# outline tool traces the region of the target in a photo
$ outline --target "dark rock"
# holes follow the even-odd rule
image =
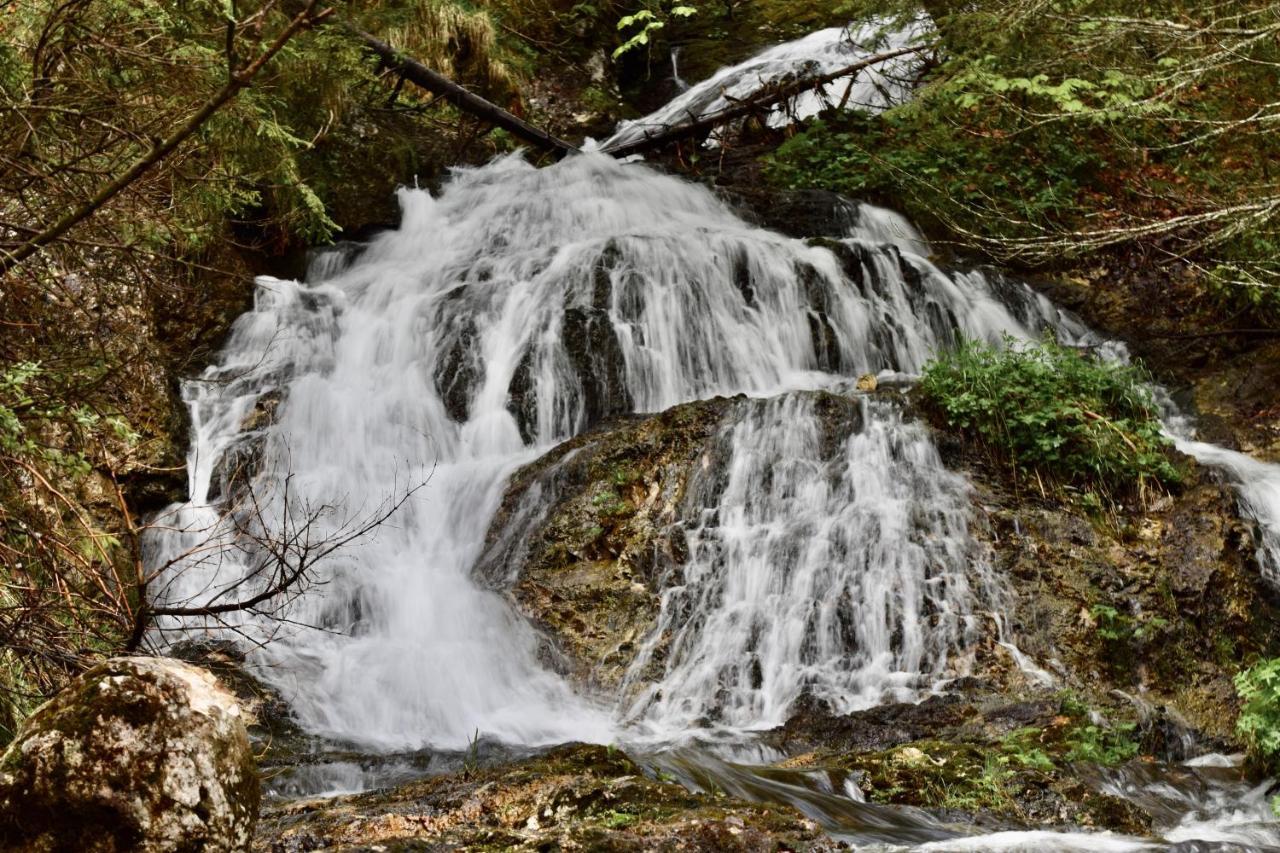
[[[435,383],[449,417],[459,423],[465,422],[469,416],[471,397],[484,379],[483,361],[478,353],[479,337],[474,319],[469,316],[457,316],[453,320],[439,361],[434,372]]]
[[[625,358],[609,313],[603,307],[570,307],[564,312],[562,327],[563,352],[557,350],[549,356],[560,360],[561,369],[569,369],[577,377],[582,409],[582,419],[577,429],[588,429],[611,417],[632,412],[634,405],[626,380]],[[530,348],[518,364],[508,388],[507,408],[515,419],[523,440],[531,444],[537,439],[537,425],[542,402],[538,398],[534,378],[538,357],[549,357]],[[602,286],[597,267],[597,289],[609,283],[606,275]]]
[[[789,753],[805,752],[820,748],[834,751],[857,752],[876,752],[931,736],[958,725],[975,712],[974,708],[957,696],[932,696],[920,703],[893,703],[841,716],[834,715],[820,703],[808,697],[800,701],[785,725],[769,733],[766,741]]]
[[[507,410],[511,413],[516,422],[523,441],[528,445],[536,441],[536,428],[538,417],[538,402],[533,378],[534,352],[529,349],[522,358],[513,374],[508,390]]]
[[[858,221],[859,214],[856,204],[836,193],[823,190],[805,189],[801,190],[772,190],[760,193],[740,191],[730,194],[729,199],[749,218],[766,228],[797,238],[846,238]]]
[[[608,312],[597,308],[571,308],[565,311],[562,330],[562,337],[569,360],[578,377],[582,391],[585,422],[581,427],[589,427],[601,422],[607,417],[632,411],[633,403],[626,381],[626,367],[624,357]]]

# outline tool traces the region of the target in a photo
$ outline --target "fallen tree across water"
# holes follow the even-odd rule
[[[733,106],[713,113],[694,117],[687,123],[669,126],[634,141],[603,149],[604,153],[618,158],[653,150],[684,139],[708,133],[717,127],[770,109],[807,91],[824,86],[834,81],[857,74],[873,66],[903,56],[923,52],[935,46],[936,41],[878,53],[831,72],[769,87],[748,98],[741,100]]]
[[[639,140],[601,150],[612,157],[623,157],[657,149],[681,140],[709,132],[722,125],[774,107],[805,92],[857,74],[883,62],[930,49],[937,43],[932,42],[878,53],[831,72],[769,87],[729,108],[711,114],[693,117],[688,123],[666,127]],[[378,56],[384,67],[397,72],[405,79],[449,101],[461,110],[502,128],[540,149],[562,156],[579,151],[576,147],[534,126],[449,79],[376,37],[344,22],[342,27]]]

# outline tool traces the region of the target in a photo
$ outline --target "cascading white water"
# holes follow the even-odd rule
[[[813,394],[795,394],[741,403],[717,440],[725,459],[696,473],[686,492],[688,554],[678,582],[664,591],[659,622],[632,665],[624,691],[641,681],[660,647],[666,673],[634,699],[628,716],[668,741],[710,723],[735,729],[767,728],[784,723],[796,700],[805,692],[842,714],[888,701],[910,701],[946,674],[949,655],[976,634],[975,603],[989,608],[999,595],[968,533],[968,487],[963,479],[944,468],[924,426],[903,421],[895,404],[863,397],[842,420],[822,410]],[[982,587],[975,596],[970,576]]]
[[[721,111],[775,83],[833,73],[879,53],[891,51],[917,43],[931,30],[931,21],[923,16],[905,26],[885,31],[885,22],[873,21],[858,26],[826,28],[795,41],[772,47],[741,63],[722,69],[706,80],[682,90],[681,94],[657,111],[638,120],[622,122],[613,136],[600,145],[605,150],[637,141],[650,133]],[[841,78],[795,97],[785,110],[776,110],[769,121],[776,126],[815,115],[831,105],[879,111],[907,99],[910,89],[906,82],[919,61],[910,55],[875,64],[854,78]]]
[[[1272,584],[1280,586],[1280,465],[1262,462],[1241,453],[1185,437],[1176,437],[1177,449],[1205,464],[1222,469],[1235,484],[1239,496],[1242,515],[1255,521],[1257,525],[1257,559]]]
[[[238,322],[221,363],[188,388],[195,428],[191,459],[192,501],[173,511],[168,530],[149,542],[149,562],[157,567],[197,548],[167,572],[161,598],[169,602],[223,602],[265,585],[252,571],[262,554],[223,517],[237,458],[250,462],[250,488],[268,528],[325,505],[314,534],[334,533],[430,472],[430,483],[374,534],[315,567],[322,584],[288,606],[291,628],[255,655],[263,673],[285,691],[304,725],[327,735],[388,747],[461,745],[476,732],[516,742],[610,736],[607,721],[537,662],[534,633],[495,594],[478,589],[468,576],[509,472],[543,448],[614,412],[656,410],[711,395],[823,387],[866,371],[914,371],[958,333],[989,340],[1068,321],[1025,287],[974,273],[946,276],[920,256],[875,241],[892,230],[910,248],[924,245],[904,224],[874,209],[855,210],[855,238],[818,247],[748,225],[705,188],[599,155],[582,155],[541,171],[514,157],[458,173],[437,200],[422,191],[403,191],[403,225],[376,239],[351,265],[306,285],[264,279],[256,309]],[[904,466],[923,502],[945,497],[940,465],[929,473]],[[241,614],[232,625],[257,640],[282,631],[273,619]],[[937,670],[940,654],[902,657],[893,678],[909,680],[913,666]],[[260,401],[278,399],[274,417],[239,435]],[[773,715],[794,685],[767,700]],[[804,517],[777,522],[802,529]],[[797,597],[823,594],[797,585]],[[891,566],[866,566],[886,577]]]
[[[539,171],[512,157],[459,175],[437,200],[417,190],[404,192],[405,222],[347,265],[322,268],[310,284],[263,280],[255,310],[239,320],[220,362],[186,390],[192,404],[191,503],[175,509],[147,549],[153,567],[198,548],[168,571],[156,595],[167,602],[222,602],[262,586],[250,571],[261,553],[229,524],[225,501],[250,482],[267,527],[280,527],[287,512],[328,505],[316,533],[339,529],[430,471],[430,483],[381,529],[317,567],[326,583],[293,602],[286,614],[295,624],[254,655],[264,675],[286,692],[305,727],[378,747],[461,746],[476,732],[518,743],[614,737],[613,713],[585,702],[539,662],[535,634],[496,594],[477,588],[469,575],[509,472],[551,444],[616,411],[652,411],[713,394],[833,387],[862,372],[913,372],[958,333],[990,340],[1052,329],[1068,341],[1097,343],[1084,327],[1020,284],[977,272],[943,274],[921,256],[929,246],[900,218],[874,208],[850,207],[851,238],[815,246],[750,226],[703,188],[597,155],[583,155]],[[883,404],[867,405],[862,425],[833,450],[818,447],[814,412],[801,394],[746,406],[725,427],[723,480],[688,507],[691,567],[665,598],[660,631],[676,634],[660,684],[642,686],[617,715],[634,730],[659,739],[697,722],[738,730],[777,724],[799,694],[811,693],[842,709],[909,696],[947,674],[974,620],[999,595],[968,551],[963,486],[938,463],[925,435]],[[1215,448],[1184,446],[1233,470],[1256,517],[1273,536],[1277,501],[1266,485],[1274,469]],[[272,618],[228,615],[233,628],[261,641],[282,630]]]
[[[215,603],[244,598],[270,585],[254,533],[307,529],[318,540],[350,528],[415,482],[430,479],[385,525],[315,566],[320,582],[286,608],[289,624],[255,613],[227,614],[201,629],[266,641],[252,658],[312,731],[380,748],[463,746],[476,732],[518,744],[638,735],[667,742],[694,725],[741,731],[781,723],[798,696],[810,694],[843,711],[916,695],[965,666],[964,649],[985,609],[999,610],[1000,590],[968,538],[966,484],[942,467],[925,431],[883,399],[859,399],[857,424],[833,440],[814,395],[796,389],[842,389],[859,373],[913,373],[958,335],[989,340],[1053,334],[1123,354],[1023,285],[982,271],[945,274],[928,262],[929,246],[904,219],[886,211],[849,205],[849,239],[814,246],[751,226],[705,189],[636,165],[585,154],[540,171],[513,157],[457,174],[439,197],[403,191],[404,222],[353,257],[335,255],[314,267],[307,283],[261,280],[255,310],[238,321],[219,363],[185,389],[193,417],[189,503],[171,509],[147,543],[148,564],[164,571],[153,592],[160,603]],[[741,391],[762,398],[739,402],[717,438],[720,463],[696,476],[682,511],[691,559],[664,593],[659,625],[642,649],[615,710],[585,702],[539,661],[535,633],[499,596],[472,583],[470,573],[509,473],[557,442],[610,415]],[[829,31],[772,51],[695,87],[651,120],[663,123],[710,110],[784,74],[842,67],[858,57],[845,35]],[[1239,485],[1243,509],[1260,523],[1260,559],[1280,573],[1280,469],[1180,434],[1181,449],[1227,471]],[[1067,843],[1051,833],[1007,833],[974,842],[968,849],[1031,849]],[[1220,823],[1183,823],[1169,837],[1201,838]],[[651,685],[638,676],[662,644],[662,677]],[[1251,792],[1243,819],[1260,822],[1266,807],[1261,792]],[[855,89],[849,103],[896,97],[890,80],[885,91]],[[1070,843],[1091,850],[1101,839],[1087,835]],[[1116,838],[1116,849],[1141,849],[1146,843]]]

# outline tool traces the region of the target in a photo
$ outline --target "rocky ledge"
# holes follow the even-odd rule
[[[648,777],[636,763],[619,751],[602,746],[568,745],[514,764],[428,779],[392,789],[339,798],[296,802],[268,812],[260,827],[256,849],[273,853],[300,853],[315,850],[489,850],[734,851],[823,851],[839,849],[814,823],[788,808],[753,804],[726,797],[692,793],[681,785]]]

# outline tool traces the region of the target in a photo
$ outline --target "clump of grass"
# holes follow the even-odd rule
[[[1006,337],[1003,347],[968,340],[926,364],[919,387],[926,409],[940,426],[958,430],[997,458],[1010,464],[1017,474],[1103,496],[1144,494],[1150,484],[1174,485],[1182,476],[1171,450],[1172,442],[1164,435],[1147,374],[1140,367],[1106,362],[1092,355],[1049,341],[1022,344]]]

